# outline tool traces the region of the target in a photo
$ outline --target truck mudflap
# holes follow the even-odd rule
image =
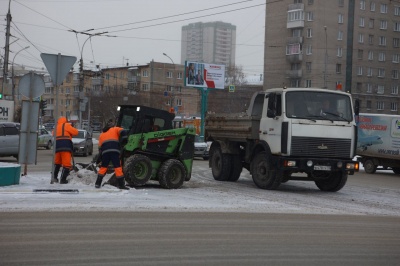
[[[357,161],[336,159],[328,158],[304,158],[286,157],[282,157],[274,156],[276,161],[276,165],[279,170],[286,172],[296,173],[301,172],[309,174],[312,176],[317,177],[323,173],[336,172],[343,172],[352,175],[359,170],[359,164]]]

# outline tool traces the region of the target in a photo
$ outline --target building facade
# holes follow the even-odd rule
[[[236,26],[228,23],[218,21],[216,22],[209,22],[205,23],[199,22],[190,24],[182,27],[181,44],[181,64],[183,64],[187,61],[192,61],[217,64],[221,64],[227,66],[235,66],[236,36]]]
[[[341,89],[352,93],[353,97],[361,101],[361,112],[397,114],[400,101],[398,93],[399,84],[400,36],[400,2],[385,0],[291,0],[277,1],[267,0],[266,11],[264,79],[264,87],[268,88],[285,86],[296,87],[317,87],[335,90]]]

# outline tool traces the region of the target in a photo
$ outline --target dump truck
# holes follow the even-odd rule
[[[290,180],[299,180],[314,181],[317,187],[323,191],[337,191],[344,187],[348,177],[358,170],[358,162],[353,160],[355,154],[357,130],[354,117],[354,110],[358,111],[358,102],[353,106],[351,94],[345,92],[314,88],[277,88],[256,92],[252,97],[247,112],[230,114],[226,113],[208,114],[205,121],[205,135],[207,140],[212,142],[209,154],[209,165],[215,180],[236,182],[239,178],[243,168],[249,171],[256,186],[263,189],[277,189],[281,184]],[[324,102],[329,102],[330,110],[323,110]]]
[[[157,180],[163,188],[174,189],[180,188],[185,181],[189,181],[191,177],[194,149],[195,129],[191,128],[173,128],[172,122],[175,115],[167,111],[144,106],[134,105],[122,105],[118,107],[119,115],[117,122],[117,126],[124,128],[127,134],[120,140],[122,149],[121,156],[121,160],[125,179],[128,184],[132,186],[141,186],[146,184],[150,180]]]
[[[357,154],[357,160],[362,163],[366,173],[372,174],[376,172],[376,170],[391,170],[396,174],[400,174],[400,116],[398,115],[361,113],[356,117],[358,128],[358,138],[356,154]]]

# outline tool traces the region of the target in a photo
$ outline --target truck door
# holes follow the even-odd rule
[[[262,117],[260,123],[260,139],[264,140],[268,143],[273,154],[281,154],[281,145],[282,123],[282,97],[280,93],[268,93],[264,101],[264,104]]]

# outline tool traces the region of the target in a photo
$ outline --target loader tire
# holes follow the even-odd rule
[[[146,156],[138,154],[136,154],[126,159],[123,168],[125,179],[129,185],[134,186],[143,186],[148,182],[151,177],[152,169],[152,164],[150,159]]]
[[[347,181],[348,175],[347,173],[339,172],[334,172],[328,179],[318,180],[315,181],[316,186],[322,191],[332,192],[336,192],[343,188]]]
[[[231,159],[232,165],[230,176],[229,175],[228,181],[232,182],[236,182],[239,178],[243,168],[242,165],[242,163],[239,155],[231,155]]]
[[[281,183],[282,179],[282,175],[273,169],[272,165],[266,152],[261,152],[256,154],[253,160],[252,165],[252,177],[253,181],[256,185],[258,187],[262,189],[274,190],[278,188]]]
[[[227,154],[223,154],[221,148],[218,146],[214,146],[213,145],[210,159],[210,164],[212,171],[213,176],[215,180],[220,181],[228,181],[231,173],[231,168],[232,164],[231,155]]]
[[[392,170],[395,174],[400,174],[400,168],[398,167],[393,167]]]
[[[177,189],[181,187],[182,186],[187,174],[184,166],[179,160],[173,159],[169,159],[162,164],[158,172],[158,179],[160,184],[163,188],[172,189]]]

